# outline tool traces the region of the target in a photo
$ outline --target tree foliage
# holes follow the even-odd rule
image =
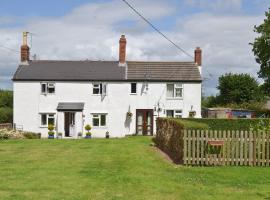
[[[2,90],[0,90],[0,107],[7,107],[12,108],[13,106],[13,95],[12,91]]]
[[[262,110],[265,103],[265,96],[262,91],[261,87],[254,77],[252,77],[248,74],[234,74],[231,73],[220,76],[218,85],[219,93],[217,96],[210,96],[202,98],[202,106],[207,108],[212,107],[225,107],[237,109],[238,108],[248,109],[255,110]]]
[[[234,74],[230,73],[228,74],[222,75],[219,79],[219,84],[217,88],[219,89],[220,93],[218,99],[219,103],[225,104],[229,104],[233,103],[240,104],[250,102],[252,101],[259,102],[263,101],[264,97],[262,93],[258,82],[252,77],[248,74]]]
[[[13,95],[12,91],[0,90],[0,123],[10,123],[12,122],[13,114]]]
[[[259,35],[251,45],[253,46],[253,50],[255,57],[257,63],[260,64],[260,70],[258,73],[260,78],[264,79],[265,84],[264,82],[263,88],[265,92],[269,94],[270,90],[270,7],[268,11],[268,12],[265,13],[266,18],[262,24],[254,27],[254,32],[258,33]]]

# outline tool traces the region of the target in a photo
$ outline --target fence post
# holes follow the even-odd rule
[[[257,132],[255,132],[257,131],[253,132],[253,166],[256,166],[256,147],[257,145],[256,144],[257,140],[256,142],[257,138]]]
[[[188,164],[187,163],[187,130],[184,130],[184,138],[183,136],[184,143],[184,147],[183,149],[184,153],[183,159],[184,161],[184,165]]]

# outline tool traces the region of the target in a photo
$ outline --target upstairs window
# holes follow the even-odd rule
[[[131,83],[131,94],[137,94],[137,83]]]
[[[182,98],[183,96],[183,85],[178,83],[175,84],[171,83],[169,84],[167,84],[167,97],[170,98]]]
[[[106,95],[107,91],[107,84],[103,83],[94,83],[93,86],[93,94],[100,95],[98,94],[102,95],[100,94],[105,95]]]
[[[41,83],[41,93],[44,94],[54,94],[55,92],[55,83]]]

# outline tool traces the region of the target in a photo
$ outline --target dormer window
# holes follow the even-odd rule
[[[44,94],[54,94],[55,92],[55,83],[41,83],[41,93]]]

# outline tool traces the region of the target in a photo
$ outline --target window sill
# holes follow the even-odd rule
[[[106,126],[94,126],[91,128],[96,129],[108,129],[108,127]]]
[[[55,95],[55,93],[41,93],[41,95],[45,96],[50,95]]]
[[[166,97],[166,100],[183,100],[183,97]]]
[[[137,95],[137,93],[130,93],[130,95]]]

